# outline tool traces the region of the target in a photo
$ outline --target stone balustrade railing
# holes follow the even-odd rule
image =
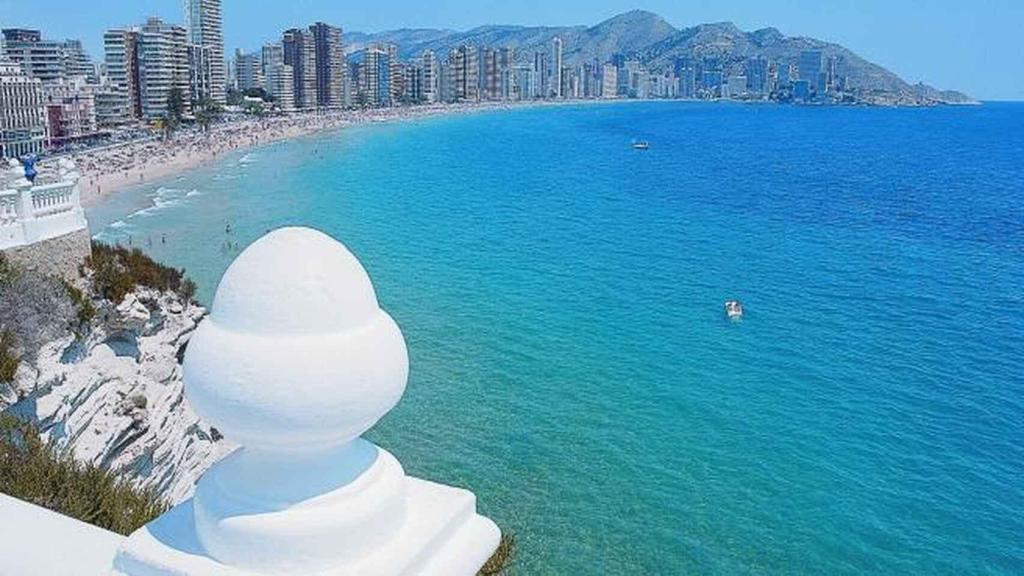
[[[51,184],[36,186],[25,185],[15,189],[0,191],[0,249],[6,249],[29,245],[85,229],[87,225],[80,201],[79,190],[75,179]]]
[[[11,225],[15,224],[20,218],[18,209],[21,199],[21,193],[12,190],[0,192],[0,227]]]
[[[31,190],[31,202],[34,217],[38,218],[71,211],[79,206],[78,189],[72,181],[59,183],[36,187]]]

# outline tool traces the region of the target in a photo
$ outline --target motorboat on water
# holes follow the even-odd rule
[[[727,300],[724,305],[725,312],[728,318],[732,320],[737,320],[742,318],[744,314],[744,309],[742,303],[738,300]]]
[[[634,141],[631,147],[635,150],[647,150],[651,147],[647,141]]]

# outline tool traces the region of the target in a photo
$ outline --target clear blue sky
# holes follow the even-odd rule
[[[227,50],[254,48],[280,34],[280,30],[321,20],[352,30],[372,32],[402,27],[435,27],[465,29],[484,24],[520,24],[537,25],[592,24],[635,7],[656,12],[678,27],[729,19],[746,30],[773,25],[787,35],[806,35],[837,42],[915,82],[921,80],[941,88],[961,89],[979,98],[1024,100],[1024,0],[500,0],[390,0],[384,3],[329,0],[223,0]],[[80,38],[96,57],[100,52],[102,30],[109,27],[138,23],[151,13],[181,23],[183,0],[0,0],[0,25],[40,27],[51,38]]]

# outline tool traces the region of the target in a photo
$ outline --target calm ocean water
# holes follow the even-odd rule
[[[341,239],[360,257],[409,342],[413,371],[404,401],[371,434],[414,474],[474,489],[482,511],[519,535],[521,574],[1022,574],[1024,565],[1024,105],[907,110],[645,103],[515,111],[366,127],[261,148],[178,178],[133,189],[90,211],[93,230],[105,241],[131,242],[196,278],[206,303],[236,252],[272,227],[295,223],[319,228]],[[734,297],[744,300],[748,317],[736,324],[723,319],[722,302]],[[652,142],[647,153],[630,150],[633,138]]]

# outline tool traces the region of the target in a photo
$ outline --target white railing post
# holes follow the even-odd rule
[[[357,259],[339,242],[307,228],[285,228],[268,234],[244,251],[226,272],[218,288],[211,311],[190,340],[184,364],[185,393],[196,412],[241,447],[212,468],[200,479],[194,497],[130,536],[114,561],[114,573],[127,576],[283,575],[287,574],[473,576],[498,546],[500,534],[494,523],[477,514],[473,493],[406,476],[400,463],[387,451],[361,438],[403,395],[408,374],[408,356],[402,332],[392,318],[380,308],[370,279]]]
[[[35,209],[33,203],[33,194],[31,186],[25,186],[23,187],[19,187],[20,196],[18,206],[18,212],[19,220],[25,221],[35,219]]]

